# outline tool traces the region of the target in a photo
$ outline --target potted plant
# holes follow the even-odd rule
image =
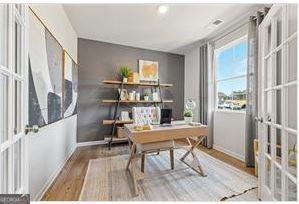
[[[149,100],[149,95],[150,94],[146,93],[144,95],[144,100],[147,101]]]
[[[184,113],[184,119],[186,124],[188,124],[192,122],[193,114],[194,113],[190,110],[185,110]]]
[[[123,66],[121,67],[120,68],[120,73],[122,77],[124,83],[127,83],[128,82],[128,78],[131,72],[131,69],[127,66]]]

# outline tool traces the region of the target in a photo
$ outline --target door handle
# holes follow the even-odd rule
[[[263,118],[261,117],[255,117],[255,121],[262,123],[263,123]]]
[[[26,135],[31,132],[36,133],[39,131],[39,126],[38,125],[34,125],[32,126],[26,125],[25,129],[25,133]]]

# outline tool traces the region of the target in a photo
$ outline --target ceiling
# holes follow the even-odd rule
[[[182,54],[185,47],[195,42],[208,37],[216,31],[229,25],[234,21],[252,10],[257,5],[251,4],[169,4],[169,11],[165,14],[160,14],[157,10],[158,4],[99,4],[95,5],[87,4],[65,4],[64,8],[73,26],[79,37],[89,39],[149,49],[169,52]],[[222,19],[223,23],[214,28],[209,25],[217,19]]]

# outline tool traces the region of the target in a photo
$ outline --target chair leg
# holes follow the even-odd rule
[[[144,173],[145,165],[145,155],[143,152],[141,160],[141,172]]]
[[[171,169],[174,169],[174,151],[172,147],[170,150],[170,155],[171,165]]]

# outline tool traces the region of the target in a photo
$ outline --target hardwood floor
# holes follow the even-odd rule
[[[109,151],[107,147],[102,145],[89,146],[85,147],[80,147],[76,149],[76,150],[53,183],[44,195],[41,201],[77,201],[79,197],[84,180],[85,175],[87,170],[89,160],[98,158],[103,157],[109,157],[122,154],[129,154],[129,149],[127,144],[120,144],[112,147],[113,148]],[[212,149],[208,149],[204,147],[200,146],[199,149],[216,158],[233,166],[250,174],[254,175],[254,168],[249,168],[245,167],[244,163],[234,158],[216,150]]]

